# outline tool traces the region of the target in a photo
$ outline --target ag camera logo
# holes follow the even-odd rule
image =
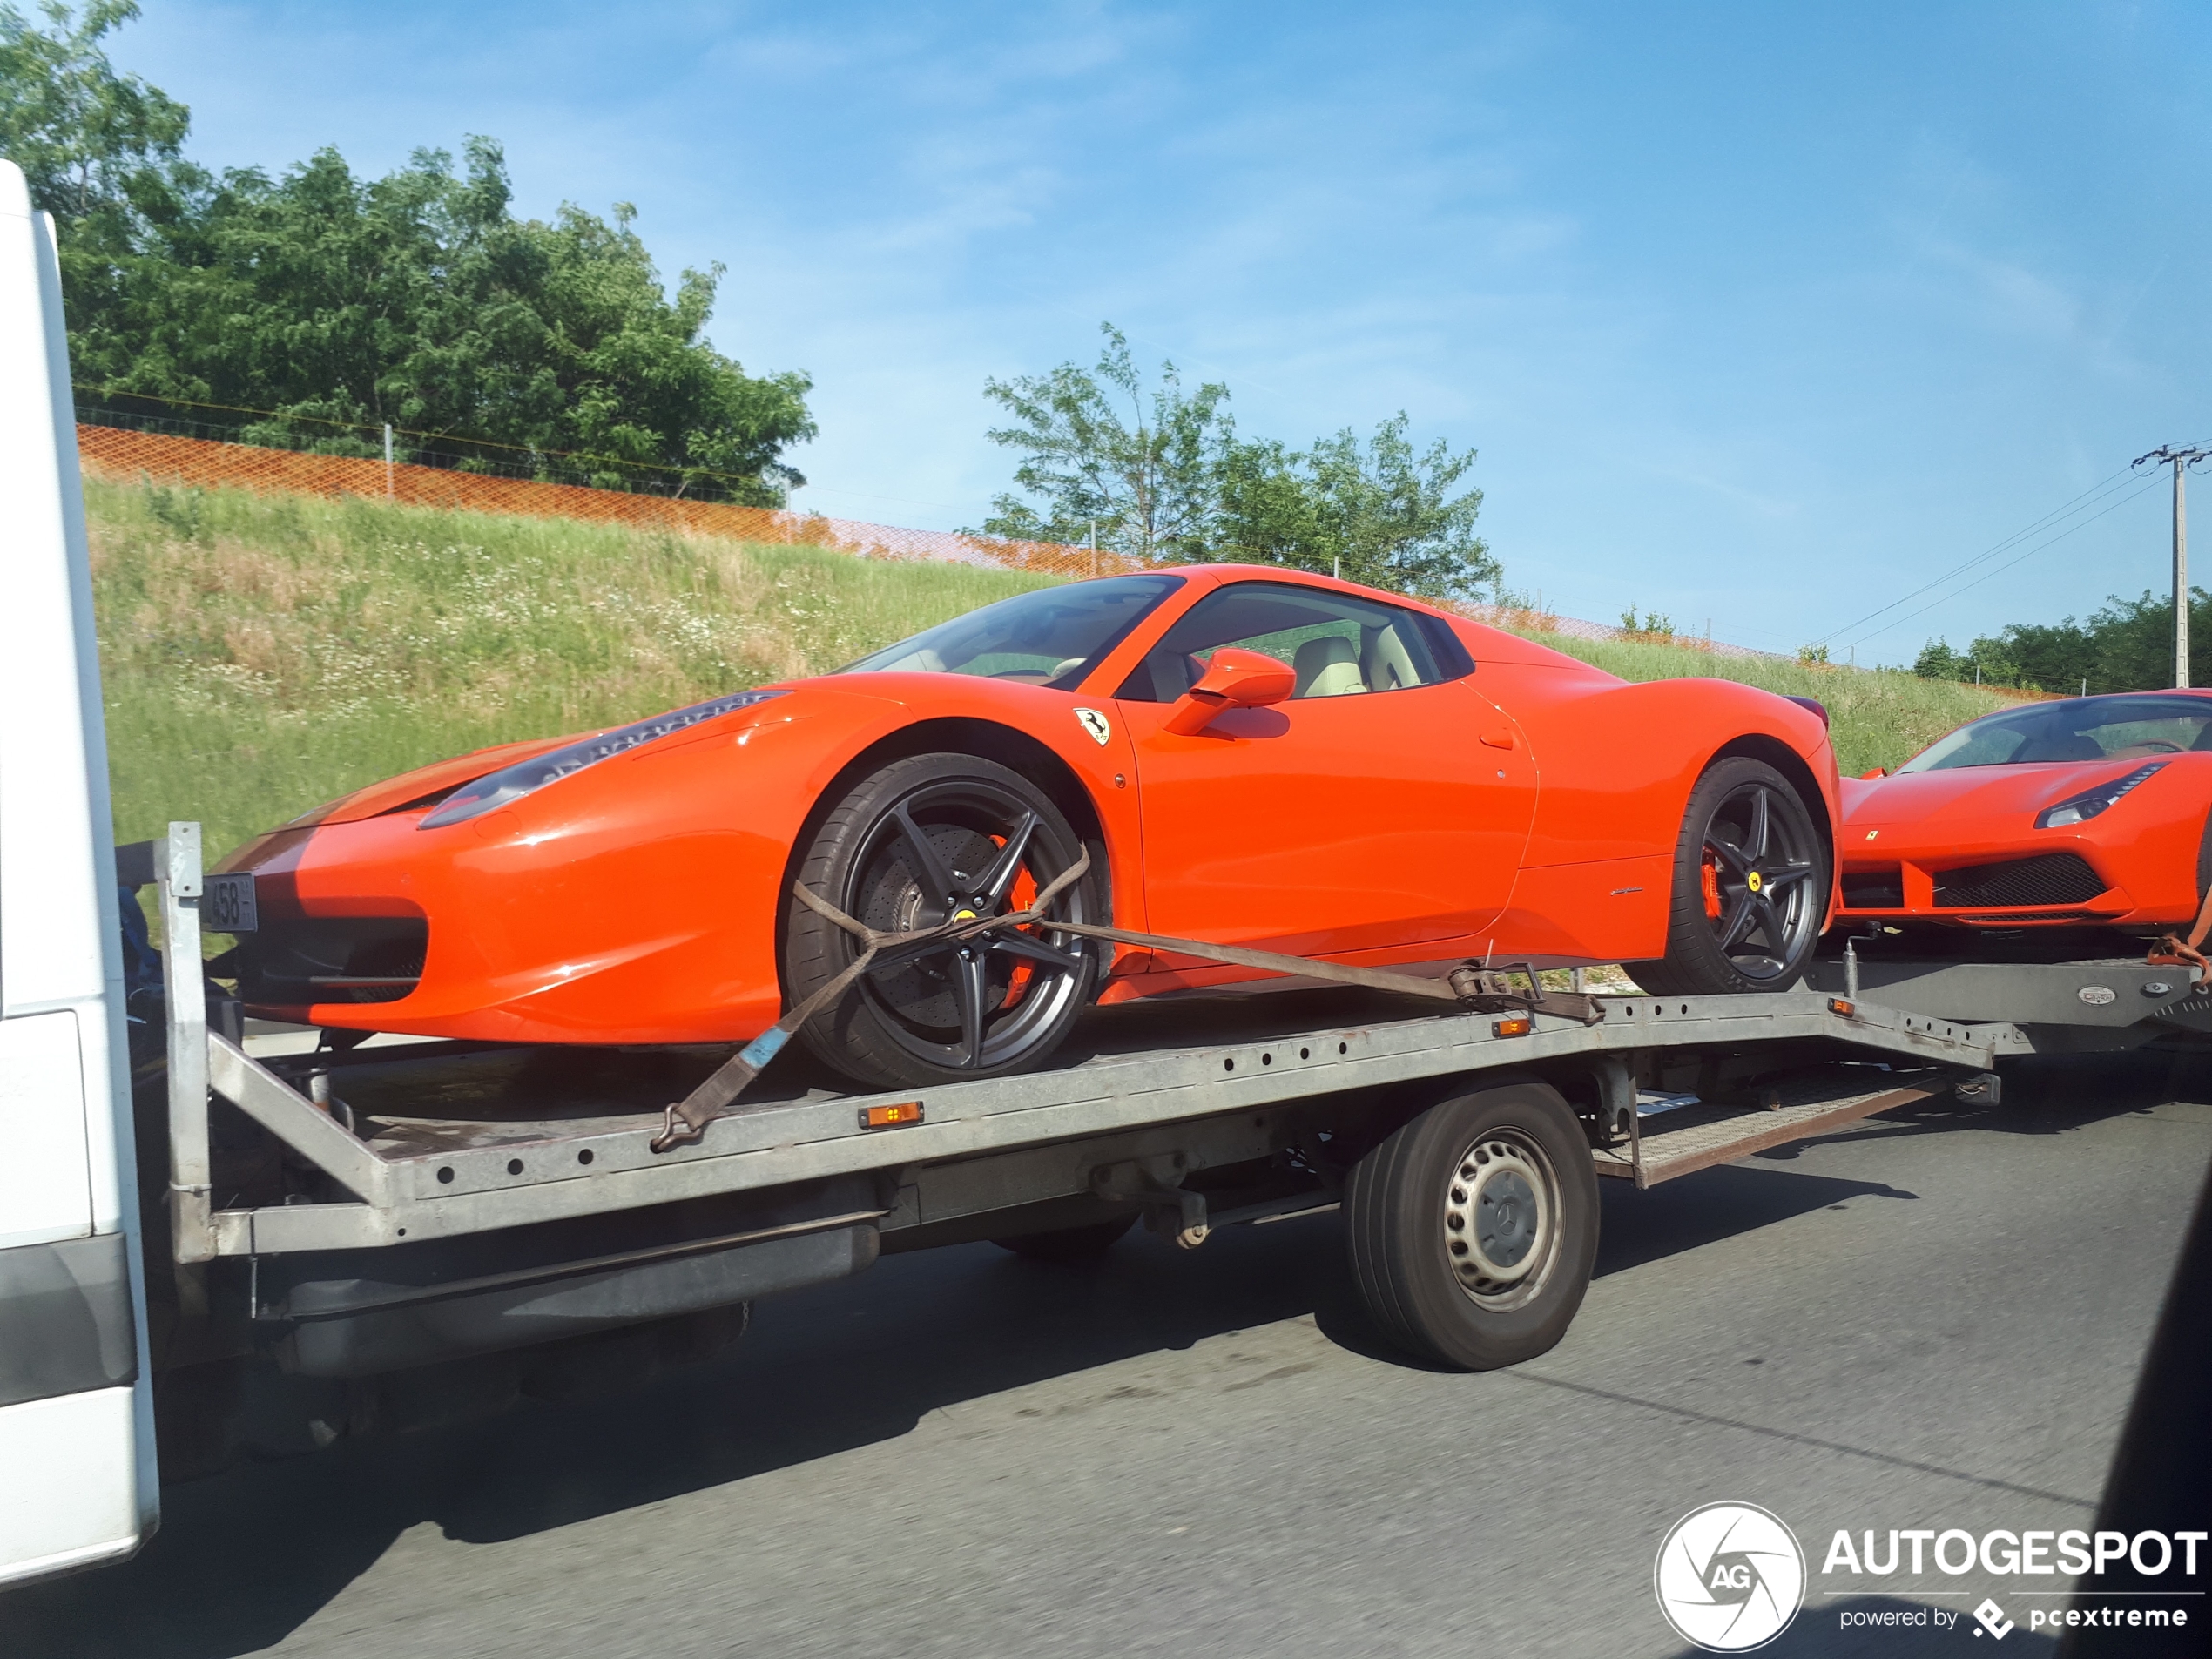
[[[1754,1505],[1719,1501],[1694,1510],[1676,1522],[1662,1542],[1654,1568],[1655,1594],[1663,1615],[1679,1635],[1702,1650],[1721,1653],[1745,1652],[1764,1646],[1785,1631],[1802,1605],[1806,1577],[1804,1556],[1792,1532],[1776,1515]]]

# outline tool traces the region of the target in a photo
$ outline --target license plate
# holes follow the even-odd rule
[[[252,933],[257,930],[255,878],[252,873],[210,875],[205,878],[204,896],[200,906],[202,927],[209,931],[234,934]]]

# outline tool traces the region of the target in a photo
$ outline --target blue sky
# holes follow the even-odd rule
[[[2206,306],[2212,230],[2212,8],[2103,4],[1692,8],[1442,5],[650,4],[150,0],[113,55],[192,105],[198,159],[279,168],[328,143],[367,172],[481,132],[504,142],[524,213],[627,200],[665,273],[718,260],[729,267],[712,337],[751,368],[808,370],[823,435],[793,457],[813,481],[799,505],[931,529],[978,523],[1012,463],[987,441],[982,381],[1092,356],[1102,318],[1121,324],[1143,357],[1230,384],[1242,430],[1294,442],[1407,412],[1416,437],[1478,448],[1485,529],[1512,583],[1565,613],[1609,620],[1631,604],[1767,650],[1833,634],[1838,659],[1908,661],[1923,640],[2086,610],[2168,580],[2167,492],[2100,496],[2094,523],[1952,598],[1943,587],[1856,630],[1846,624],[2024,529],[2161,442],[2212,438]],[[2212,586],[2212,488],[2201,488],[2199,568]]]

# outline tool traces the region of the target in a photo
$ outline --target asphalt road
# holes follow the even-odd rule
[[[1878,1582],[1819,1575],[1835,1528],[2087,1527],[2212,1140],[2212,1064],[2142,1056],[2054,1065],[2011,1079],[2001,1108],[1924,1107],[1640,1194],[1608,1184],[1599,1277],[1565,1344],[1534,1364],[1480,1377],[1427,1372],[1379,1350],[1352,1303],[1333,1216],[1229,1231],[1190,1255],[1135,1235],[1096,1270],[1052,1269],[981,1245],[888,1259],[857,1281],[760,1306],[752,1336],[723,1360],[614,1401],[521,1408],[489,1425],[359,1446],[172,1489],[163,1533],[133,1564],[0,1599],[0,1653],[206,1659],[251,1651],[371,1656],[878,1656],[1670,1655],[1684,1651],[1654,1606],[1651,1561],[1668,1526],[1702,1502],[1737,1498],[1777,1512],[1805,1543],[1814,1591],[1772,1654],[1980,1652],[1969,1616],[1954,1629],[1843,1629],[1844,1610],[1971,1608],[1994,1587],[2020,1625],[2002,1652],[2047,1652],[2014,1590],[1973,1575]]]

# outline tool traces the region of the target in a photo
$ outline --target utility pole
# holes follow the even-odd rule
[[[2137,458],[2131,466],[2170,464],[2173,469],[2173,584],[2175,610],[2174,628],[2174,684],[2176,688],[2188,688],[2191,685],[2188,630],[2189,604],[2187,560],[2184,475],[2188,469],[2212,456],[2212,446],[2182,446],[2168,445]]]

